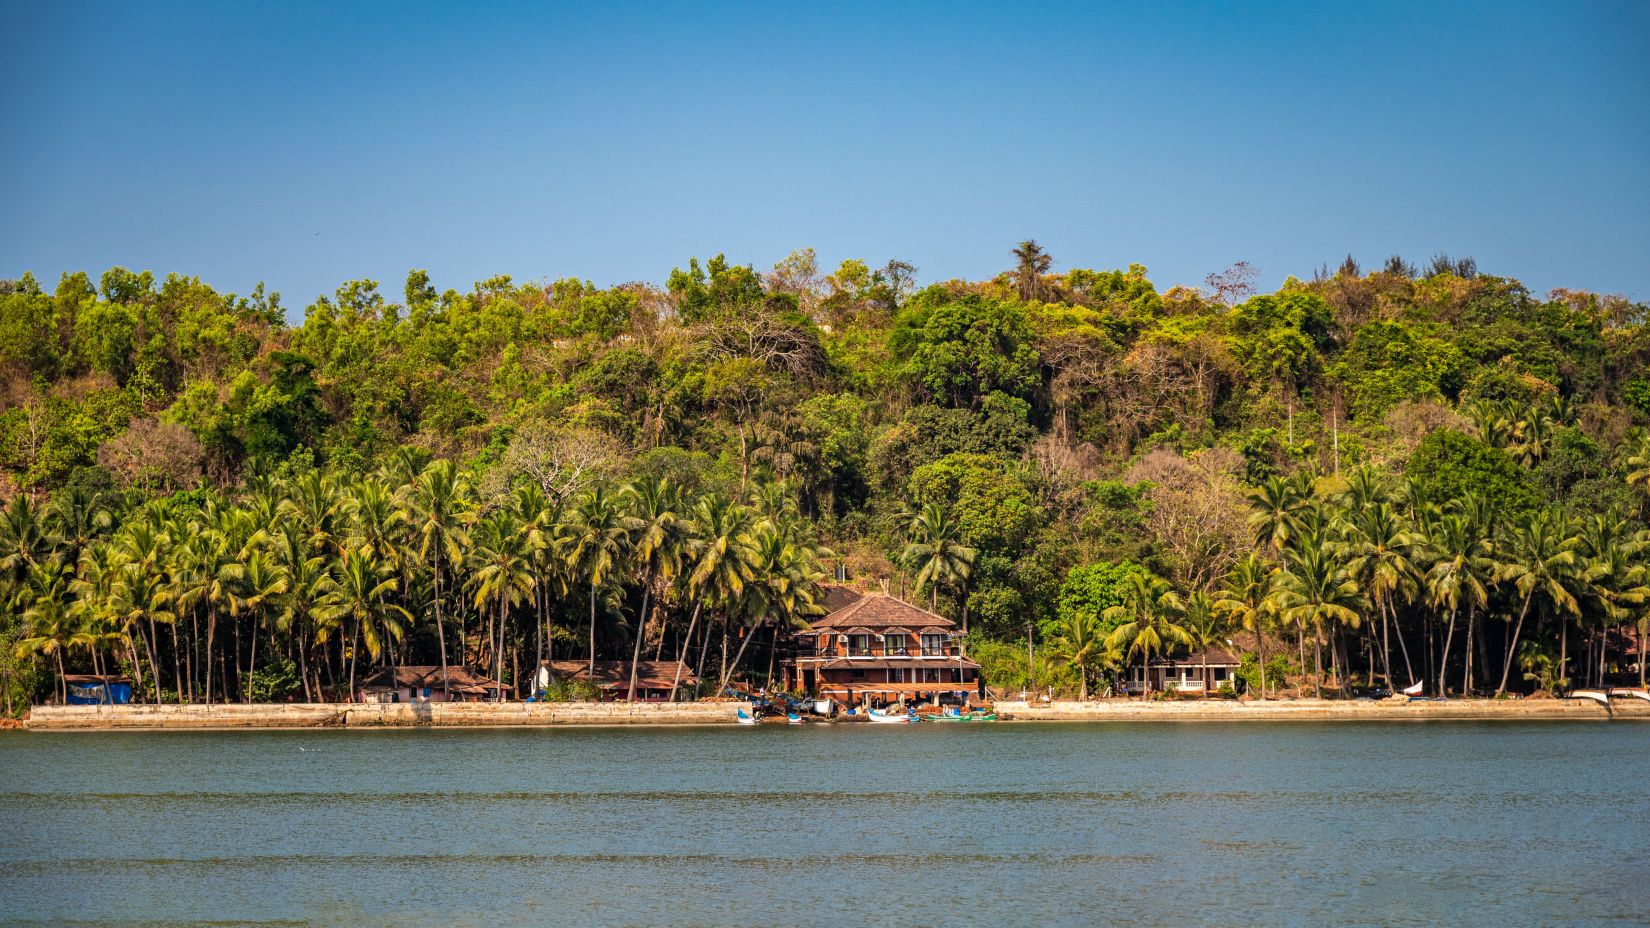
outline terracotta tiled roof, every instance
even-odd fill
[[[428,687],[439,690],[443,684],[443,674],[441,665],[406,665],[393,668],[393,685],[397,687]],[[448,665],[446,677],[453,690],[500,688],[500,684],[481,676],[462,666]],[[361,682],[361,688],[387,688],[391,686],[391,668],[378,668]]]
[[[833,670],[843,669],[894,668],[953,668],[978,669],[980,665],[966,658],[954,657],[950,658],[861,658],[854,659],[842,658],[819,665],[822,669]]]
[[[931,627],[948,631],[955,628],[955,623],[940,615],[890,596],[873,594],[866,596],[811,623],[810,628],[814,630],[832,630],[862,626],[881,629],[894,626],[913,627]]]
[[[833,611],[843,608],[861,599],[863,594],[849,586],[834,584],[827,584],[822,587],[824,594],[824,604],[828,610]]]
[[[678,661],[639,661],[637,667],[637,685],[639,689],[670,689],[676,681],[677,669],[681,667],[680,685],[686,687],[696,683],[697,679],[690,668]],[[599,688],[629,687],[631,661],[596,661],[594,681]],[[589,680],[589,661],[565,660],[551,662],[549,666],[552,674],[558,677],[575,680]]]
[[[1240,659],[1225,650],[1212,648],[1204,651],[1196,652],[1184,657],[1158,658],[1151,662],[1153,666],[1165,666],[1198,667],[1207,665],[1212,667],[1227,666],[1235,667],[1240,665]]]

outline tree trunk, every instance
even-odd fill
[[[252,702],[250,687],[255,674],[259,624],[255,619],[252,628],[250,649],[246,683],[241,687],[244,699],[247,704]]]
[[[1258,678],[1260,693],[1259,697],[1262,701],[1266,700],[1266,662],[1264,650],[1264,634],[1257,617],[1256,621],[1257,651],[1257,659],[1259,666]]]
[[[1512,635],[1508,642],[1503,671],[1495,695],[1498,697],[1504,694],[1523,624],[1527,615],[1534,592],[1533,587],[1531,593],[1527,595],[1522,607]]]
[[[1567,653],[1568,627],[1568,615],[1561,610],[1561,633],[1560,637],[1561,645],[1560,658],[1558,668],[1558,679],[1563,680],[1568,678],[1567,667],[1568,660]]]
[[[441,585],[442,575],[440,567],[439,549],[435,564],[434,577],[434,608],[438,641],[439,655],[442,667],[443,699],[447,699],[451,693],[449,680],[447,652],[445,646],[445,638],[441,607]]]
[[[1466,640],[1464,644],[1464,662],[1463,683],[1461,692],[1462,698],[1470,698],[1472,694],[1472,682],[1474,631],[1476,620],[1475,610],[1470,607],[1466,628]]]
[[[727,687],[733,670],[736,670],[745,653],[751,639],[755,637],[756,628],[752,627],[745,630],[741,644],[733,660],[731,668],[724,668],[718,692],[719,696]]]
[[[651,570],[643,585],[643,600],[636,627],[629,681],[628,702],[635,702],[638,677],[638,666],[642,644],[648,624],[648,608],[650,603],[651,583]]]
[[[1455,629],[1458,609],[1452,609],[1448,626],[1448,631],[1443,643],[1443,649],[1439,659],[1438,694],[1441,697],[1446,695],[1446,681],[1448,657]]]
[[[1397,626],[1397,635],[1400,645],[1400,649],[1405,665],[1408,681],[1407,685],[1413,685],[1416,681],[1415,674],[1407,648],[1402,626],[1397,623],[1397,612],[1389,603],[1387,607],[1391,614],[1393,625]]]
[[[204,660],[205,665],[205,683],[204,687],[205,705],[212,706],[212,680],[213,672],[212,663],[213,645],[215,637],[215,609],[209,604],[207,612],[207,623],[206,648]]]
[[[588,675],[593,684],[595,678],[594,666],[595,658],[595,634],[597,585],[593,578],[590,587],[590,599],[589,608],[590,614],[589,637],[589,654]]]
[[[175,683],[178,702],[181,704],[183,700],[184,688],[181,666],[179,640],[177,628],[177,621],[175,618],[171,625],[174,648],[173,658]]]
[[[686,635],[683,640],[680,657],[678,661],[668,701],[674,702],[678,690],[682,671],[687,657],[687,649],[691,641],[691,637],[702,607],[702,600],[696,603]]]

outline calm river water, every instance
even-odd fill
[[[0,924],[528,926],[1305,925],[1647,925],[1650,913],[1650,725],[1627,723],[1000,725],[330,732],[0,734]]]

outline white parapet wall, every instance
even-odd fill
[[[30,730],[166,730],[349,727],[473,727],[583,725],[681,725],[734,723],[738,703],[720,702],[688,703],[505,703],[214,705],[44,706],[32,710],[25,724]]]
[[[1023,701],[1005,701],[995,704],[1001,717],[1025,721],[1192,721],[1422,721],[1427,720],[1650,719],[1650,703],[1639,700],[1613,700],[1609,709],[1588,700],[1537,699],[1416,701],[1396,700],[1162,700],[1116,699],[1085,702],[1069,701],[1030,704]]]

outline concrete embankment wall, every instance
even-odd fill
[[[1650,702],[1636,699],[1614,699],[1609,710],[1590,700],[1527,699],[1523,700],[1373,701],[1289,700],[1245,701],[1166,701],[1124,700],[1091,702],[1059,701],[1036,704],[1014,701],[996,703],[999,715],[1021,721],[1191,721],[1416,721],[1439,720],[1531,720],[1554,719],[1585,720],[1628,719],[1650,720]]]
[[[628,704],[624,703],[435,703],[431,704],[333,704],[213,705],[50,706],[33,708],[25,725],[32,730],[164,730],[344,727],[354,728],[435,726],[446,727],[593,725],[670,725],[723,724],[735,721],[737,703]]]

